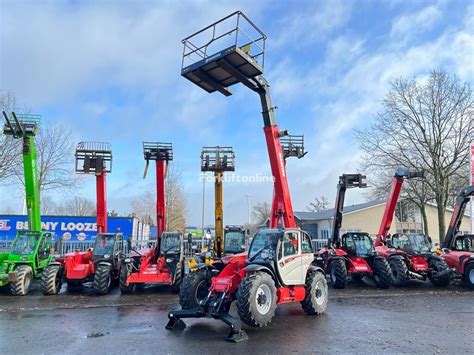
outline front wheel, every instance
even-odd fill
[[[183,279],[183,273],[184,269],[182,265],[182,263],[178,263],[176,269],[174,277],[174,281],[172,285],[172,292],[177,293],[180,291],[181,286]]]
[[[320,272],[312,270],[309,270],[306,278],[305,291],[305,299],[301,303],[303,310],[309,315],[319,315],[325,312],[327,307],[328,299],[328,287],[326,279],[324,274]]]
[[[392,280],[392,275],[389,263],[388,264],[387,259],[379,257],[374,260],[373,269],[374,280],[376,287],[382,289],[386,289],[390,287]]]
[[[333,288],[338,289],[342,289],[346,287],[347,283],[347,268],[344,259],[340,258],[339,258],[332,260],[330,263],[330,276],[333,287]]]
[[[33,276],[32,267],[24,265],[19,265],[15,270],[17,274],[16,281],[11,282],[10,288],[11,294],[15,296],[23,296],[28,294],[30,286]]]
[[[61,265],[53,264],[46,267],[43,272],[40,283],[41,288],[43,295],[56,295],[59,293],[62,286],[64,269]]]
[[[246,276],[240,284],[237,293],[237,308],[239,316],[243,322],[250,326],[257,327],[262,327],[268,325],[271,321],[274,315],[277,303],[276,289],[274,281],[269,274],[262,272],[256,272],[256,273]]]
[[[184,309],[191,309],[199,307],[199,302],[207,297],[211,281],[206,270],[202,269],[201,270],[193,271],[189,272],[183,280],[180,288],[179,297],[179,302],[183,310]]]
[[[432,258],[429,262],[429,266],[434,272],[431,278],[431,280],[434,286],[441,287],[446,287],[448,286],[450,282],[451,274],[444,271],[448,270],[448,265],[442,260],[434,258]]]
[[[127,281],[129,274],[127,267],[123,265],[120,271],[119,283],[120,287],[121,294],[130,294],[134,292],[136,284],[132,283],[128,283]]]
[[[97,295],[104,295],[109,293],[112,284],[112,280],[111,265],[105,264],[101,264],[97,266],[95,271],[94,278],[93,287]]]
[[[474,289],[474,263],[471,263],[466,266],[463,276],[463,281],[467,284],[469,288]]]
[[[405,285],[408,281],[409,279],[408,274],[408,270],[406,264],[404,260],[401,256],[394,256],[390,258],[389,262],[391,270],[392,276],[392,284],[396,287],[401,287]]]

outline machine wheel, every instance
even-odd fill
[[[463,281],[467,284],[469,288],[474,289],[474,263],[471,263],[467,265],[464,271],[463,277]]]
[[[130,294],[134,292],[135,290],[136,284],[132,283],[127,284],[127,279],[129,275],[128,270],[126,266],[122,266],[120,273],[119,282],[121,294]]]
[[[389,263],[392,275],[392,284],[396,287],[400,287],[405,285],[409,280],[408,274],[408,270],[405,262],[402,257],[398,256],[394,256],[390,258]]]
[[[210,279],[208,279],[208,274],[206,270],[196,270],[188,273],[182,282],[179,294],[179,302],[183,310],[184,309],[191,309],[199,307],[199,301],[207,297],[209,291],[210,283]]]
[[[104,295],[109,293],[111,287],[112,281],[111,265],[103,264],[97,266],[94,277],[93,287],[95,291],[98,295]]]
[[[52,265],[48,265],[43,271],[40,283],[41,288],[43,295],[57,295],[60,291],[62,286],[63,280],[63,274],[64,270],[61,265],[54,264]]]
[[[30,266],[20,265],[15,270],[17,273],[17,281],[11,282],[10,287],[11,294],[15,296],[22,296],[26,295],[29,291],[29,289],[33,276],[32,268]]]
[[[78,292],[82,290],[83,287],[83,283],[81,281],[73,280],[66,280],[67,284],[67,291],[70,293]]]
[[[379,258],[375,258],[373,266],[373,270],[374,280],[376,287],[381,289],[385,289],[389,288],[392,282],[392,275],[389,263],[387,261],[385,258]]]
[[[303,310],[309,315],[319,315],[325,312],[327,306],[328,300],[328,287],[326,279],[324,274],[320,272],[313,270],[309,270],[306,278],[305,293],[305,299],[301,303]]]
[[[277,303],[276,287],[273,279],[269,274],[262,272],[256,272],[256,273],[246,276],[240,284],[237,293],[237,308],[239,316],[243,322],[250,326],[257,327],[262,327],[268,325],[271,321],[274,315]]]
[[[347,283],[347,270],[346,265],[343,259],[341,258],[337,258],[339,259],[334,259],[330,264],[330,276],[333,287],[333,288],[338,289],[342,289],[346,287]]]
[[[440,277],[436,273],[444,271],[448,269],[448,265],[442,260],[433,258],[429,262],[429,266],[435,273],[432,275],[431,280],[434,286],[441,287],[445,287],[449,285],[451,276],[450,274],[446,274]]]
[[[180,263],[178,263],[176,270],[175,278],[174,282],[172,286],[172,292],[177,293],[180,291],[181,285],[183,281],[183,271],[182,264]]]

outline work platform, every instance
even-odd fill
[[[235,171],[235,154],[232,147],[223,147],[218,146],[214,147],[203,147],[201,154],[201,172],[211,171],[218,172],[231,171]]]
[[[16,138],[31,135],[35,136],[38,130],[41,116],[40,115],[24,114],[17,114],[12,111],[10,117],[4,110],[2,113],[4,117],[6,122],[3,129],[3,133],[6,135],[10,135]]]
[[[237,11],[182,40],[184,46],[183,51],[181,75],[200,87],[210,93],[218,91],[228,97],[232,94],[228,88],[233,85],[240,82],[255,87],[253,79],[263,74],[266,35],[241,12]]]
[[[89,173],[100,174],[104,172],[109,173],[112,171],[112,152],[110,143],[104,142],[81,142],[77,145],[75,156],[76,160],[75,165],[75,172],[87,174]]]

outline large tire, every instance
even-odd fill
[[[450,282],[451,274],[449,273],[445,274],[441,276],[436,275],[436,273],[444,271],[448,269],[449,268],[447,264],[446,264],[444,260],[435,258],[431,258],[429,262],[429,266],[435,273],[432,275],[431,280],[434,286],[439,287],[446,287],[448,286]]]
[[[469,263],[465,268],[463,276],[463,280],[470,289],[474,289],[474,263]]]
[[[409,280],[408,271],[406,264],[404,260],[401,256],[394,256],[389,259],[389,263],[391,271],[392,277],[392,284],[396,287],[401,287],[407,284]]]
[[[193,309],[199,307],[199,301],[205,298],[208,294],[211,281],[206,270],[200,269],[202,270],[193,271],[189,272],[184,278],[180,288],[179,297],[179,302],[183,310],[184,309]]]
[[[15,271],[17,272],[17,280],[10,283],[10,290],[12,295],[17,296],[23,296],[28,294],[29,290],[33,277],[32,267],[24,265],[19,265],[21,266],[16,267]]]
[[[328,287],[325,275],[321,272],[313,270],[309,270],[306,277],[305,292],[305,299],[301,303],[303,310],[309,315],[319,315],[325,312],[327,307],[328,299]]]
[[[381,257],[377,257],[374,261],[373,268],[373,272],[374,280],[376,287],[381,289],[385,289],[389,288],[392,282],[392,275],[390,266],[387,260]]]
[[[43,295],[58,295],[62,287],[64,270],[62,266],[57,264],[53,264],[47,266],[44,270],[41,277],[40,284]]]
[[[111,265],[107,264],[99,264],[95,271],[94,278],[93,287],[97,295],[103,295],[108,294],[111,288],[112,282],[112,278]]]
[[[246,324],[253,327],[262,327],[268,325],[271,321],[274,315],[277,303],[276,287],[273,278],[268,274],[264,272],[256,272],[256,273],[246,276],[240,284],[237,293],[237,309],[241,320]]]
[[[180,291],[181,286],[183,279],[183,268],[181,263],[178,263],[176,268],[176,272],[173,285],[172,286],[172,292],[177,293]]]
[[[129,275],[127,267],[123,265],[120,271],[119,283],[120,287],[121,294],[130,294],[134,292],[136,287],[136,283],[128,283],[127,285],[127,279]]]
[[[329,269],[330,273],[330,277],[333,288],[338,289],[342,289],[346,287],[347,283],[347,268],[344,259],[340,258],[338,258],[331,261]]]

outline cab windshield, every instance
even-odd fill
[[[425,235],[421,234],[410,234],[406,235],[394,235],[392,243],[393,247],[409,251],[416,253],[429,253],[431,250],[431,245],[428,239]]]
[[[279,240],[283,234],[281,231],[275,230],[265,230],[263,231],[259,231],[254,237],[251,244],[248,255],[248,260],[261,259],[267,259],[273,257],[275,251]]]
[[[230,231],[226,233],[225,234],[225,240],[224,251],[228,253],[240,253],[245,247],[245,236],[244,232],[240,231]]]
[[[114,248],[114,243],[115,235],[113,234],[100,234],[96,236],[96,238],[95,243],[93,251],[93,255],[98,256],[102,256],[108,254],[113,254]]]
[[[352,253],[359,256],[364,256],[374,251],[372,240],[368,234],[354,233],[350,233],[343,235],[342,239],[344,247],[348,250],[348,252]]]
[[[181,239],[181,234],[179,233],[163,233],[161,239],[161,252],[162,254],[171,253],[177,253],[180,251]]]
[[[474,252],[474,235],[464,235],[457,237],[455,246],[456,250],[461,251],[465,251]]]
[[[23,232],[17,235],[12,247],[12,253],[15,254],[20,255],[33,254],[35,250],[40,235],[39,233]]]

